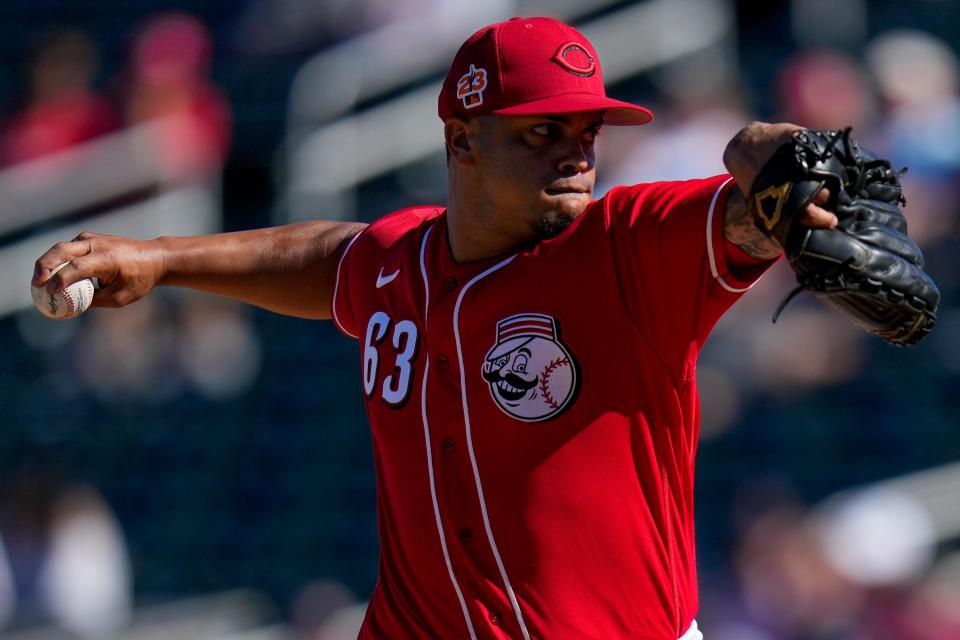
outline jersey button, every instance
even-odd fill
[[[442,440],[441,444],[442,450],[446,453],[450,453],[454,451],[456,447],[455,441],[452,437],[447,437]]]
[[[470,542],[473,538],[473,534],[472,530],[468,527],[463,527],[458,531],[458,536],[461,541],[465,543]]]
[[[444,370],[448,369],[450,362],[448,357],[444,355],[440,355],[437,359],[437,365],[439,369]]]
[[[445,290],[449,292],[455,290],[458,284],[457,278],[453,277],[447,277],[443,282],[443,286]]]
[[[490,622],[495,626],[499,626],[501,623],[501,619],[500,615],[496,612],[490,612],[489,617]]]

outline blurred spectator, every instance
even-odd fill
[[[845,631],[853,628],[863,597],[859,588],[836,571],[823,555],[817,536],[807,520],[805,510],[797,504],[784,503],[774,505],[754,518],[745,530],[737,562],[746,608],[754,622],[778,639],[824,639],[845,637]]]
[[[894,159],[898,166],[907,166],[911,169],[903,178],[908,201],[907,210],[911,235],[919,244],[924,245],[955,232],[957,213],[955,204],[960,193],[956,182],[960,169],[960,64],[955,53],[944,43],[928,33],[910,30],[894,30],[879,36],[870,43],[866,53],[866,59],[876,79],[887,111],[883,128],[884,154]]]
[[[929,568],[934,556],[937,532],[934,525],[921,503],[908,492],[879,488],[854,493],[830,508],[818,523],[823,549],[828,560],[839,573],[862,585],[883,587],[908,582],[920,576]]]
[[[876,79],[888,111],[886,129],[891,155],[911,166],[911,170],[931,177],[960,171],[960,64],[952,50],[933,35],[917,31],[897,30],[883,34],[872,41],[867,51],[867,60]]]
[[[858,62],[843,53],[829,50],[813,50],[799,53],[785,65],[777,80],[777,94],[782,114],[777,121],[791,122],[815,129],[833,129],[852,126],[857,137],[862,140],[869,134],[876,109],[873,97],[865,73]]]
[[[958,559],[954,556],[952,564],[946,563],[933,572],[922,582],[914,587],[907,604],[908,620],[915,638],[919,640],[952,640],[960,637],[960,575],[957,570]]]
[[[66,491],[54,503],[51,515],[49,556],[43,582],[45,600],[60,626],[84,638],[98,638],[109,637],[129,623],[132,601],[131,571],[122,532],[108,505],[96,491],[89,487],[74,487]]]
[[[622,128],[608,138],[601,138],[598,146],[599,166],[596,196],[605,193],[611,186],[663,180],[678,180],[716,175],[727,172],[722,162],[723,151],[730,139],[752,119],[746,111],[732,84],[733,80],[720,75],[717,82],[698,85],[698,91],[679,91],[687,83],[668,75],[663,81],[665,89],[670,86],[672,102],[653,108],[657,118],[655,127]]]
[[[248,390],[253,384],[260,369],[261,353],[260,345],[251,322],[249,309],[234,302],[212,296],[202,295],[191,299],[182,308],[182,322],[178,331],[178,346],[179,364],[185,376],[205,395],[214,399],[224,399],[238,395]]]
[[[773,267],[718,323],[700,357],[698,370],[706,373],[699,386],[704,410],[702,418],[703,436],[709,438],[718,430],[723,433],[723,419],[735,420],[741,408],[762,397],[798,398],[814,389],[845,384],[861,375],[868,360],[868,334],[853,325],[811,294],[802,294],[793,299],[782,312],[775,324],[770,321],[775,311],[795,285],[795,274],[784,261]]]
[[[0,528],[5,538],[13,582],[16,607],[15,622],[21,624],[50,617],[44,600],[41,585],[49,550],[49,529],[52,505],[60,489],[60,482],[51,472],[35,462],[23,463],[14,475],[4,482],[0,496]]]
[[[403,21],[414,21],[425,14],[448,13],[452,15],[469,11],[470,0],[406,0],[402,2],[379,0],[328,0],[322,3],[311,0],[253,0],[247,3],[235,29],[236,46],[246,52],[269,55],[284,54],[297,51],[307,51],[325,46]],[[487,4],[503,5],[502,14],[509,15],[514,12],[516,0],[487,0]]]
[[[117,126],[117,118],[111,105],[106,99],[96,94],[93,86],[98,64],[96,47],[86,34],[78,30],[68,30],[55,33],[39,46],[30,64],[26,106],[7,123],[0,140],[0,164],[7,165],[18,163],[63,150],[114,130]]]
[[[224,161],[230,140],[230,111],[226,98],[208,77],[212,48],[210,35],[206,27],[196,18],[187,14],[173,13],[153,18],[144,25],[134,44],[125,104],[126,123],[133,125],[162,119],[166,126],[155,141],[163,161],[173,175],[181,178],[204,177],[218,172]]]
[[[929,494],[929,487],[915,494],[890,488],[873,488],[834,496],[812,513],[778,482],[756,477],[739,494],[735,511],[740,545],[734,560],[740,591],[705,590],[703,620],[711,638],[718,640],[955,640],[960,637],[960,555],[947,556],[938,564],[933,564],[937,542],[925,507],[916,496]]]
[[[176,326],[173,317],[163,309],[170,302],[162,297],[149,297],[116,313],[95,313],[90,315],[75,343],[74,362],[77,370],[76,381],[104,400],[142,401],[161,404],[176,395],[182,387],[182,378],[176,374]]]
[[[18,626],[54,624],[83,638],[100,638],[108,636],[126,624],[129,618],[132,596],[131,574],[123,534],[109,507],[93,488],[67,485],[42,464],[29,463],[22,466],[0,495],[0,529],[5,535],[9,557],[9,571],[4,565],[2,573],[11,577],[13,593],[3,593],[3,610],[14,610],[13,623]]]
[[[357,637],[365,614],[366,605],[358,602],[351,592],[344,585],[332,580],[323,580],[308,584],[297,596],[293,604],[292,619],[296,640],[352,640]]]
[[[261,367],[261,345],[252,325],[250,310],[235,302],[203,294],[190,295],[184,300],[178,295],[148,297],[118,312],[91,314],[81,327],[74,361],[77,373],[73,380],[106,401],[131,401],[162,403],[185,393],[189,384],[206,397],[216,400],[228,399],[249,390],[256,380]]]
[[[859,627],[860,631],[854,640],[955,640],[960,637],[960,583],[956,574],[945,576],[936,572],[918,583],[906,583],[890,589],[871,591],[866,611]]]

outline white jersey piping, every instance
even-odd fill
[[[460,587],[456,579],[446,543],[445,535],[437,498],[432,453],[431,439],[426,407],[427,389],[427,381],[429,369],[429,351],[425,351],[425,365],[422,383],[421,400],[421,410],[426,448],[427,464],[432,503],[441,547],[449,577],[457,595],[471,640],[477,640],[477,638],[467,606]],[[433,227],[427,229],[422,242],[420,253],[420,268],[424,284],[425,297],[424,316],[424,333],[426,333],[426,325],[429,307],[429,284],[425,264],[425,250],[427,242]]]
[[[693,620],[690,627],[678,640],[703,640],[703,636],[698,627],[696,620]]]
[[[459,313],[464,296],[471,286],[481,279],[507,265],[516,258],[516,254],[492,266],[475,276],[464,285],[457,298],[454,309],[453,318],[453,324],[460,374],[460,384],[468,450],[480,505],[485,531],[504,584],[507,594],[512,606],[524,640],[531,640],[515,594],[506,572],[491,528],[473,445],[470,416],[467,403],[465,371],[459,327]]]
[[[739,288],[729,285],[719,273],[716,262],[715,252],[713,244],[713,236],[712,229],[716,206],[719,197],[724,188],[728,184],[734,179],[730,177],[720,185],[713,196],[710,205],[706,225],[706,239],[710,269],[713,276],[723,288],[732,293],[742,293],[750,289],[756,281],[744,288]]]
[[[421,274],[424,284],[425,299],[424,308],[424,335],[426,332],[426,326],[428,317],[430,298],[429,286],[425,263],[425,252],[428,240],[433,229],[433,224],[426,231],[422,240],[419,257]]]
[[[341,268],[345,257],[354,243],[360,235],[367,228],[365,227],[353,236],[348,243],[340,257],[337,266],[334,291],[331,306],[332,314],[332,318],[337,327],[345,334],[355,339],[360,339],[352,333],[345,328],[339,319],[336,308],[337,298],[339,288]]]

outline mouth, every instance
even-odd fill
[[[549,196],[566,196],[570,195],[577,196],[590,196],[592,192],[592,185],[589,184],[582,180],[556,180],[544,186],[544,193]]]
[[[520,399],[527,393],[527,389],[523,389],[515,387],[504,380],[501,380],[495,384],[499,395],[506,400],[515,401]]]
[[[549,196],[566,196],[570,195],[577,196],[585,196],[589,197],[591,191],[580,188],[572,187],[566,188],[548,187],[543,190]]]

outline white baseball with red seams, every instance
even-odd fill
[[[45,287],[31,287],[32,298],[35,306],[43,315],[53,319],[69,319],[80,315],[90,307],[95,289],[92,279],[87,278],[78,281],[65,288],[51,294]],[[53,269],[52,276],[69,263],[65,262]]]

